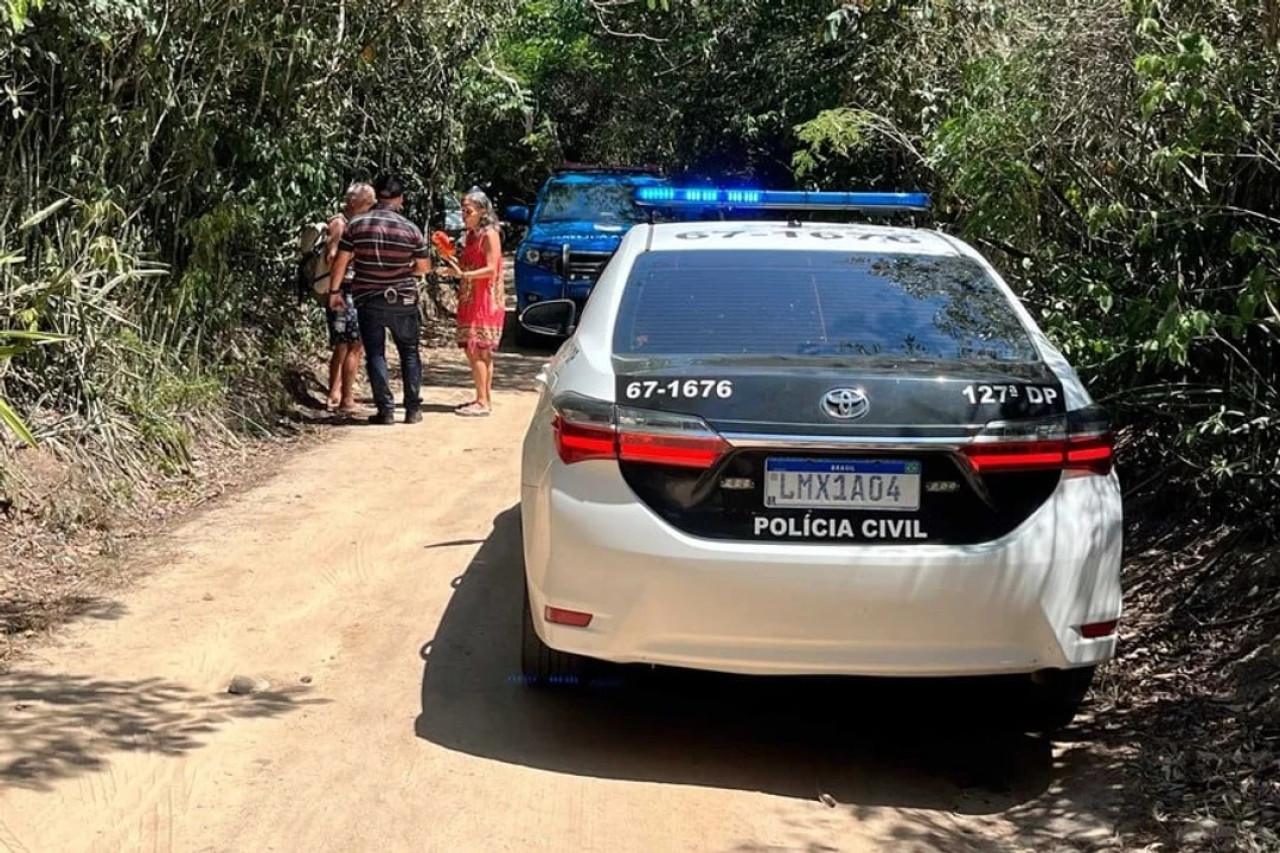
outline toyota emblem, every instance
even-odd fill
[[[862,417],[869,411],[869,402],[865,394],[857,389],[845,388],[839,388],[828,391],[822,398],[821,405],[824,412],[835,419],[848,420]]]

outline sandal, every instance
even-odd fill
[[[457,409],[455,413],[461,416],[474,417],[480,417],[487,416],[491,413],[488,408],[481,406],[477,401]]]

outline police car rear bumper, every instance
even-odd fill
[[[526,487],[525,502],[540,522],[526,528],[525,557],[536,631],[551,648],[619,663],[647,663],[744,674],[835,674],[895,676],[949,676],[1014,674],[1103,663],[1115,653],[1115,635],[1087,638],[1080,628],[1120,618],[1122,523],[1118,478],[1069,475],[1045,504],[1011,535],[983,545],[961,547],[915,544],[873,546],[714,541],[691,537],[674,529],[633,498],[611,461],[563,466],[555,462],[553,487]],[[592,615],[587,627],[547,622],[544,606]]]

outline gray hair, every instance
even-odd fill
[[[479,224],[481,228],[491,227],[499,224],[495,209],[491,201],[485,193],[477,187],[474,187],[465,194],[463,201],[470,201],[479,206],[482,212]]]
[[[348,202],[365,202],[371,205],[376,202],[376,197],[373,186],[366,182],[353,182],[346,190],[345,197]]]

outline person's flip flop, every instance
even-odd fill
[[[473,403],[455,410],[457,415],[471,417],[480,417],[487,416],[491,413],[489,409]]]

